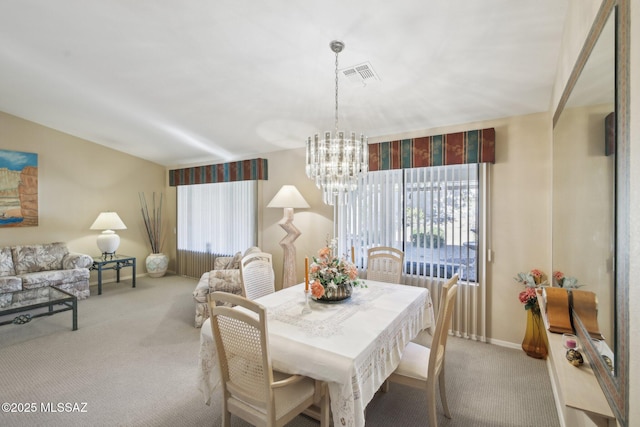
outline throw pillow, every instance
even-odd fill
[[[237,252],[234,256],[229,262],[226,266],[225,269],[240,269],[240,263],[242,258],[242,254],[241,252]]]

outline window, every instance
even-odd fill
[[[338,207],[338,233],[341,252],[348,253],[347,248],[353,247],[360,256],[356,261],[361,268],[366,268],[366,248],[379,245],[397,247],[405,252],[404,274],[448,278],[457,272],[464,281],[477,282],[477,262],[476,251],[479,234],[480,200],[480,172],[484,167],[477,164],[454,165],[370,172],[361,178],[357,189],[349,194],[349,204]]]
[[[177,239],[178,251],[187,251],[225,255],[231,255],[255,245],[257,241],[257,181],[237,181],[233,182],[177,186],[177,197],[178,211],[177,215],[178,231]]]

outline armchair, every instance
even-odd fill
[[[214,269],[202,275],[193,293],[195,304],[195,327],[200,328],[206,319],[210,317],[208,302],[208,294],[217,291],[227,292],[238,295],[242,295],[242,282],[240,270],[240,262],[244,256],[248,255],[255,252],[261,252],[260,248],[256,247],[251,247],[244,252],[246,253],[238,252],[232,257],[217,257],[214,262]]]

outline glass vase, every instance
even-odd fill
[[[543,321],[539,309],[531,308],[533,309],[526,310],[527,314],[527,325],[525,335],[522,344],[522,348],[528,356],[540,359],[546,359],[548,352]]]

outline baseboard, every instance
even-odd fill
[[[114,283],[118,282],[114,272],[114,278],[108,277],[110,278],[103,277],[102,284]],[[133,276],[131,275],[122,275],[119,281],[131,281]],[[136,274],[136,278],[143,278],[148,277],[147,273],[139,273],[141,274]],[[96,277],[95,281],[90,281],[89,286],[98,286],[97,279]],[[175,271],[167,270],[165,275],[176,275]],[[183,277],[189,277],[187,276],[180,276]],[[193,278],[191,279],[198,280]]]
[[[487,339],[487,342],[491,344],[503,347],[515,349],[521,349],[521,344],[517,343],[513,343],[501,340],[493,339]]]
[[[117,277],[116,279],[115,274],[114,272],[114,276],[112,279],[111,277],[107,278],[103,276],[102,281],[102,285],[104,286],[106,284],[113,283],[117,283]],[[131,283],[133,275],[122,275],[120,278],[120,282],[127,282]],[[90,287],[96,286],[97,287],[98,286],[97,277],[95,281],[90,281],[89,284]],[[144,273],[142,274],[136,274],[136,278],[144,277],[148,276]]]

